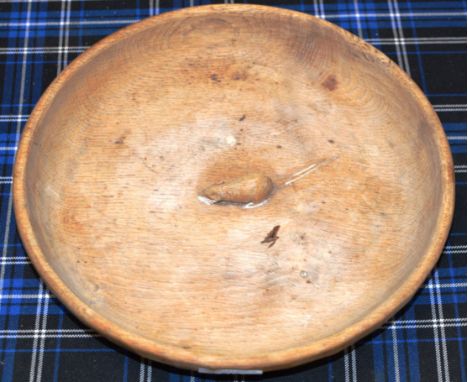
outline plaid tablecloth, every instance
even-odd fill
[[[0,380],[4,382],[41,381],[193,381],[209,379],[204,376],[150,362],[110,343],[78,322],[45,287],[29,262],[16,230],[11,198],[12,166],[21,130],[40,95],[59,72],[73,59],[96,41],[122,27],[149,16],[187,6],[209,4],[204,1],[159,0],[115,1],[72,0],[54,1],[16,1],[0,0],[0,191],[0,238],[1,244],[0,285]],[[272,0],[260,3],[293,9],[322,17],[360,36],[380,49],[398,63],[421,87],[438,112],[450,141],[455,162],[457,200],[455,217],[450,236],[439,264],[411,302],[389,322],[380,329],[344,352],[325,360],[290,370],[266,374],[261,377],[221,377],[217,380],[327,381],[425,381],[466,381],[466,58],[466,1],[412,0],[332,0],[288,1]]]

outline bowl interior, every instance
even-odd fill
[[[268,11],[210,11],[181,17],[163,17],[109,43],[71,71],[34,126],[24,174],[28,216],[42,256],[66,286],[90,309],[137,338],[148,339],[163,348],[182,349],[209,366],[211,359],[226,366],[306,346],[335,335],[365,319],[406,281],[423,261],[438,227],[445,188],[436,125],[386,60],[329,25],[287,13]],[[248,210],[235,206],[206,206],[197,197],[203,187],[253,171],[267,174],[279,188],[265,205]],[[277,224],[279,240],[271,247],[260,242]],[[287,179],[320,162],[319,166],[287,186]]]

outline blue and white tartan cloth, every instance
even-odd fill
[[[0,382],[107,381],[197,381],[214,379],[145,360],[107,341],[78,322],[46,288],[30,264],[15,227],[11,190],[13,161],[21,130],[40,95],[61,70],[80,53],[98,40],[120,28],[152,15],[185,7],[211,3],[204,0],[146,0],[122,1],[72,0],[52,1],[0,0],[0,234],[1,250],[0,275]],[[303,0],[270,0],[257,3],[288,8],[312,14],[330,21],[362,37],[392,58],[419,84],[439,114],[451,145],[455,163],[457,197],[455,218],[447,244],[438,265],[410,303],[383,327],[338,355],[294,369],[271,373],[258,377],[236,376],[215,378],[221,380],[317,381],[393,381],[397,382],[466,381],[466,138],[466,2],[459,0],[449,1],[427,0]]]

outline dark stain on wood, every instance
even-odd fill
[[[219,79],[217,74],[216,73],[212,73],[214,74],[211,74],[210,79],[214,82],[220,82],[221,80]]]
[[[124,135],[120,136],[116,141],[115,139],[114,144],[120,145],[124,144],[126,136]]]
[[[266,244],[270,243],[271,244],[267,247],[270,248],[276,243],[276,242],[279,238],[279,236],[277,236],[277,234],[280,228],[280,225],[276,225],[265,237],[261,243],[262,244]]]
[[[233,74],[232,79],[236,81],[241,80],[245,80],[249,77],[248,76],[245,72],[237,72]]]
[[[330,91],[334,91],[337,87],[338,86],[338,82],[335,76],[333,75],[329,75],[322,84],[323,87]]]
[[[239,122],[241,122],[245,120],[246,119],[246,115],[244,114],[239,118]]]

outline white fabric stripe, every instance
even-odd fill
[[[468,285],[467,284],[466,282],[462,283],[444,283],[440,284],[436,283],[431,283],[433,284],[423,286],[424,289],[430,289],[434,288],[438,289],[443,288],[464,288]]]
[[[33,335],[33,341],[31,359],[30,371],[29,380],[30,382],[34,382],[35,378],[37,357],[36,356],[39,337],[38,335],[40,326],[41,316],[41,306],[42,298],[39,298],[38,300],[35,319],[35,331]],[[39,294],[42,294],[43,286],[42,281],[39,286]]]
[[[398,38],[400,40],[404,40],[404,35],[401,20],[398,2],[398,0],[393,0],[393,4],[395,13],[395,18],[397,29],[399,33]],[[405,69],[408,74],[411,75],[411,70],[408,58],[407,50],[406,49],[406,44],[397,43],[401,46],[401,50],[403,55],[403,60],[405,65]]]
[[[357,382],[357,353],[354,346],[353,345],[351,354],[352,378],[353,382]]]
[[[350,351],[352,351],[351,348],[347,348],[344,353],[344,364],[345,378],[345,382],[351,382],[351,378],[350,365]]]
[[[30,338],[39,339],[43,340],[53,338],[97,338],[102,337],[98,334],[59,334],[61,333],[55,334],[43,334],[40,330],[38,334],[24,334],[26,335],[18,334],[0,334],[0,338],[4,339],[15,338],[21,338],[26,339]]]
[[[446,338],[445,329],[444,325],[440,325],[440,331],[442,343],[442,351],[443,369],[445,381],[449,382],[450,380],[449,362],[448,358]],[[439,278],[437,268],[434,273],[434,284],[436,287],[436,297],[437,307],[439,319],[443,320],[444,316],[440,289],[437,285],[439,284]]]
[[[389,45],[393,45],[397,43],[408,45],[416,44],[419,45],[423,45],[456,44],[466,44],[467,39],[464,37],[438,37],[418,38],[405,37],[401,38],[370,38],[366,39],[367,42],[372,44]]]
[[[61,72],[62,68],[63,37],[63,32],[65,20],[65,8],[66,2],[62,0],[61,5],[60,15],[59,30],[59,36],[58,47],[57,52],[58,50],[57,65],[57,72],[56,70],[57,75]]]
[[[31,264],[30,260],[1,260],[0,263],[0,265],[27,265]],[[0,295],[0,298],[2,298],[2,295]]]
[[[319,12],[320,13],[319,9],[318,0],[313,0],[313,14],[318,17],[320,17],[320,16]]]
[[[459,317],[455,318],[444,318],[443,320],[439,319],[426,319],[404,320],[393,320],[388,323],[388,325],[408,324],[427,323],[450,323],[465,322],[466,324],[467,318],[465,317]]]
[[[147,363],[147,375],[146,382],[151,382],[152,380],[152,365],[151,361],[148,360]]]
[[[145,377],[145,359],[141,357],[140,362],[139,378],[139,382],[146,382],[144,381]]]
[[[71,1],[69,0],[65,2],[67,6],[66,14],[66,18],[64,34],[63,45],[68,48],[69,40],[70,21],[71,15]],[[63,54],[62,69],[64,69],[68,64],[68,53],[69,53],[68,49],[64,49]]]
[[[358,0],[353,0],[353,3],[356,14],[356,21],[358,33],[359,37],[363,38],[363,34],[362,29],[360,12],[359,11]]]
[[[459,323],[437,324],[424,324],[416,325],[418,324],[411,325],[413,324],[407,325],[387,325],[383,327],[387,328],[394,330],[413,329],[425,329],[436,328],[457,327],[466,327],[468,323],[464,322],[459,322]]]
[[[26,47],[28,48],[14,47],[0,48],[0,54],[8,55],[21,54],[43,54],[58,53],[62,53],[66,51],[70,53],[81,53],[89,47],[87,46],[65,47],[58,45],[60,46],[46,47]]]
[[[442,365],[441,354],[439,338],[439,330],[437,325],[432,325],[434,336],[434,341],[436,361],[436,367],[437,371],[438,381],[443,381],[442,376]],[[433,289],[435,288],[430,288],[430,302],[432,318],[434,319],[438,319],[436,310],[435,305],[435,299]],[[429,280],[430,286],[432,283],[432,279]]]
[[[467,136],[449,136],[447,137],[449,141],[462,140],[467,140]]]
[[[327,17],[325,13],[325,9],[324,2],[323,0],[318,0],[318,3],[320,11],[320,17],[324,18],[325,20]]]
[[[392,338],[393,352],[394,362],[395,382],[400,382],[400,376],[399,357],[398,344],[397,340],[397,336],[395,328],[390,327],[390,328],[392,332]]]
[[[49,294],[47,293],[44,295],[43,312],[41,313],[42,317],[42,324],[40,340],[38,356],[37,375],[36,382],[41,382],[42,378],[43,362],[44,358],[45,342],[46,337],[42,334],[46,332],[47,326],[48,313],[49,299]]]
[[[403,35],[400,36],[399,31],[397,25],[397,16],[394,9],[394,2],[391,0],[387,0],[388,7],[390,12],[390,19],[393,35],[395,39],[395,48],[397,56],[397,62],[399,66],[409,74],[405,59],[406,57],[406,51],[401,50],[405,45],[398,43],[399,39],[403,37]]]
[[[25,334],[29,333],[34,334],[46,335],[47,333],[54,334],[97,334],[92,329],[80,328],[74,329],[48,329],[36,331],[35,329],[8,329],[0,330],[0,334],[21,334],[21,333]]]
[[[398,18],[405,17],[413,18],[416,17],[456,17],[458,16],[463,17],[468,14],[465,12],[439,12],[433,11],[435,12],[393,12],[393,15],[390,11],[389,13],[383,12],[362,12],[359,17],[400,17]],[[351,18],[356,18],[359,16],[354,13],[344,13],[342,14],[335,14],[329,15],[326,17],[330,19]]]
[[[434,110],[437,112],[466,112],[467,109],[466,105],[434,105]]]
[[[449,255],[456,254],[466,254],[466,245],[461,245],[459,246],[457,245],[449,248],[448,245],[443,252]],[[465,169],[462,169],[459,171],[455,167],[455,172],[462,172],[466,172],[466,166]]]

